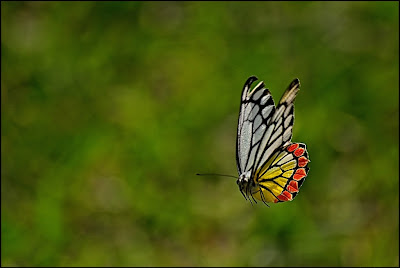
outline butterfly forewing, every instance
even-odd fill
[[[254,76],[251,76],[246,82],[243,89],[242,94],[238,125],[237,142],[237,165],[239,174],[253,169],[257,152],[267,129],[267,125],[275,111],[275,106],[271,95],[268,89],[266,89],[263,82],[260,82],[251,90],[251,84],[258,79]]]
[[[264,164],[275,151],[282,146],[286,145],[291,140],[292,134],[292,129],[294,121],[294,109],[293,102],[298,91],[299,91],[300,83],[298,79],[294,79],[285,92],[282,97],[271,118],[270,122],[268,122],[268,128],[263,137],[260,147],[256,156],[256,168]]]

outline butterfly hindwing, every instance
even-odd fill
[[[293,200],[297,194],[307,175],[309,170],[308,165],[309,160],[306,145],[302,143],[290,143],[290,144],[276,151],[263,166],[258,169],[254,177],[254,181],[260,188],[252,195],[258,199],[267,202],[284,202]]]

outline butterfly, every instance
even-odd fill
[[[251,89],[251,85],[259,79],[255,76],[251,76],[246,81],[242,91],[238,123],[236,149],[236,159],[239,176],[237,182],[240,191],[246,200],[257,203],[256,199],[266,203],[274,203],[290,201],[295,198],[309,171],[308,164],[310,162],[305,143],[291,142],[294,119],[294,100],[300,88],[300,82],[297,78],[292,81],[282,96],[276,107],[270,91],[266,89],[263,80]]]

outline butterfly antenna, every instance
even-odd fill
[[[229,175],[222,174],[210,173],[206,173],[200,174],[198,173],[195,175],[200,176],[218,176],[231,177],[237,179],[237,176]]]

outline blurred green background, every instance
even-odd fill
[[[6,266],[101,266],[320,266],[399,266],[399,235],[399,105],[399,2],[7,2],[1,1],[1,265]],[[234,179],[217,177],[196,177],[195,172],[215,172],[236,175],[235,149],[237,120],[242,86],[251,74],[265,82],[277,102],[292,79],[298,77],[303,85],[296,101],[293,141],[306,143],[311,160],[309,176],[294,202],[251,206],[241,195]]]

